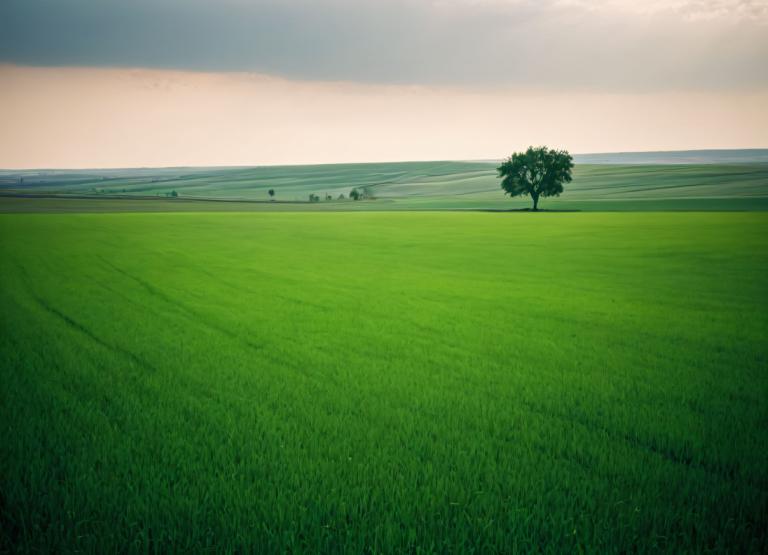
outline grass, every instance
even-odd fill
[[[615,213],[515,214],[403,213],[342,213],[6,214],[0,216],[0,369],[0,508],[3,549],[52,551],[407,552],[704,552],[766,552],[768,509],[768,289],[768,217],[762,213]]]
[[[501,191],[493,162],[408,162],[403,163],[351,164],[242,168],[191,168],[124,170],[100,175],[95,169],[85,173],[63,172],[44,174],[25,174],[24,184],[20,185],[16,174],[0,172],[0,194],[31,194],[85,195],[115,201],[121,196],[135,204],[145,197],[167,205],[165,194],[175,191],[184,199],[218,199],[269,202],[268,189],[275,189],[276,200],[294,205],[308,200],[310,193],[325,199],[327,193],[334,198],[305,208],[312,210],[353,210],[444,209],[521,208],[531,206],[528,198],[508,199]],[[542,208],[581,210],[768,210],[768,163],[665,164],[576,164],[574,178],[561,198],[542,199]],[[376,202],[359,203],[337,200],[340,194],[347,196],[353,187],[369,187],[378,198]],[[282,210],[286,205],[270,204],[259,209]]]

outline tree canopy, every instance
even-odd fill
[[[354,188],[350,191],[349,196],[352,199],[356,201],[358,200],[375,199],[372,189],[368,186],[364,186],[360,188]]]
[[[538,202],[540,197],[558,196],[563,192],[563,184],[572,181],[571,171],[573,167],[573,158],[567,151],[551,149],[544,146],[538,147],[531,146],[525,152],[515,153],[505,160],[497,169],[501,182],[502,189],[512,197],[523,195],[530,195],[533,201],[533,210],[538,210]]]

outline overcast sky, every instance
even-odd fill
[[[532,143],[544,143],[578,152],[768,146],[768,0],[356,0],[0,0],[0,167],[284,163],[443,158],[495,158]]]

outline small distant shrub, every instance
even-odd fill
[[[375,199],[375,198],[371,189],[372,188],[366,187],[358,188],[353,188],[350,192],[349,197],[356,201],[358,200]]]

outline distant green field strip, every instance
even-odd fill
[[[407,163],[341,164],[335,165],[205,169],[197,170],[179,169],[175,175],[172,169],[142,170],[133,179],[127,169],[124,177],[78,180],[76,176],[28,177],[22,190],[96,196],[127,195],[162,196],[174,191],[182,197],[268,201],[268,189],[275,189],[275,199],[289,202],[306,201],[310,194],[336,199],[342,194],[346,196],[353,187],[368,187],[378,198],[393,200],[396,204],[377,203],[380,210],[426,207],[425,202],[437,207],[494,208],[518,208],[528,205],[525,199],[508,200],[500,189],[493,162],[411,162]],[[560,199],[545,199],[543,208],[565,208],[580,201],[579,209],[589,209],[586,200],[598,208],[611,201],[611,209],[632,210],[648,209],[639,200],[669,202],[668,209],[686,209],[682,202],[690,202],[689,209],[763,209],[768,198],[768,163],[735,163],[731,164],[617,165],[576,165],[573,179]],[[0,187],[0,191],[20,191],[18,183],[8,182]],[[353,209],[349,202],[339,208]],[[663,208],[664,204],[654,204],[653,209]]]

